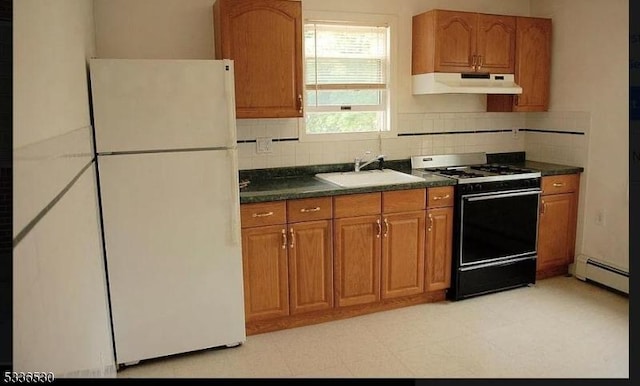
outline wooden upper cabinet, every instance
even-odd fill
[[[551,35],[551,19],[523,17],[517,17],[517,47],[515,81],[523,88],[523,93],[515,96],[514,111],[547,111],[549,102]]]
[[[470,67],[473,61],[473,56],[476,52],[476,33],[477,15],[473,13],[445,11],[437,11],[435,15],[436,28],[435,33],[435,72],[468,72],[474,70]]]
[[[513,73],[515,68],[516,22],[516,18],[512,16],[491,15],[485,14],[478,14],[477,33],[477,39],[478,71],[482,72],[499,73]]]
[[[515,17],[454,11],[432,10],[413,17],[412,48],[412,75],[433,72],[475,72],[512,73],[514,69],[514,58],[516,23]]]
[[[551,60],[551,19],[524,17],[516,17],[516,24],[515,82],[524,89],[521,95],[487,95],[487,111],[494,112],[508,112],[512,111],[523,112],[539,112],[548,110],[549,103]]]
[[[235,80],[236,118],[268,118],[299,117],[303,115],[302,96],[303,92],[302,73],[302,27],[301,2],[290,0],[217,0],[213,6],[214,24],[215,54],[216,59],[234,59]]]

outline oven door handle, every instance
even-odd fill
[[[506,260],[502,260],[469,266],[459,268],[460,272],[490,267],[494,267],[499,266],[508,265],[527,260],[537,260],[537,255],[529,255],[529,256],[517,258],[514,258]]]
[[[532,195],[538,195],[541,193],[539,189],[534,191],[515,192],[511,193],[502,193],[487,195],[472,197],[465,197],[464,199],[470,202],[487,200],[499,198],[515,197],[519,196]]]

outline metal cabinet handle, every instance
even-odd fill
[[[300,209],[300,212],[303,213],[315,212],[320,211],[321,208],[320,207],[316,207],[314,208],[306,208]]]
[[[553,183],[553,186],[556,187],[564,187],[565,185],[565,183]]]
[[[387,218],[384,218],[385,230],[384,237],[386,238],[388,237],[389,229],[389,224]]]
[[[264,212],[260,213],[255,213],[251,216],[255,218],[272,216],[275,213],[273,212]]]
[[[294,239],[295,241],[294,229],[292,228],[290,228],[290,234],[291,238],[290,243],[290,248],[294,248]]]
[[[303,103],[302,96],[300,93],[298,96],[298,107],[299,109],[298,111],[301,115],[303,112]]]
[[[471,66],[474,71],[476,70],[477,59],[477,55],[473,54],[475,55],[472,55],[472,66]]]
[[[382,232],[380,219],[377,219],[376,222],[378,228],[378,232],[376,236],[378,238],[380,238]]]
[[[514,98],[514,102],[515,106],[518,106],[519,100],[519,99],[518,95],[515,95]]]
[[[428,232],[431,232],[432,231],[433,223],[433,218],[431,212],[428,216],[429,219],[429,223]]]
[[[546,208],[546,204],[544,200],[542,200],[541,203],[542,203],[541,210],[540,214],[543,215],[545,214]]]
[[[286,230],[284,229],[283,228],[281,232],[282,234],[282,249],[286,249],[287,241]]]
[[[478,58],[478,62],[477,69],[480,70],[482,66],[483,62],[482,57],[482,55],[479,55]]]
[[[437,196],[433,197],[434,202],[435,201],[438,200],[447,199],[451,197],[449,196],[451,195],[447,194],[443,196]]]

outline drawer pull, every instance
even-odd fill
[[[437,196],[433,197],[433,199],[434,201],[439,200],[447,199],[451,197],[449,196],[451,195],[447,194],[443,196]]]
[[[388,237],[389,229],[389,224],[387,218],[384,218],[385,229],[384,236],[386,238]]]
[[[556,187],[564,187],[565,185],[565,183],[553,183],[553,186]]]
[[[382,232],[380,219],[377,219],[376,222],[378,230],[378,232],[376,236],[376,238],[380,238]]]
[[[303,213],[316,212],[320,211],[321,208],[320,207],[316,207],[314,208],[304,208],[300,209],[300,212]]]
[[[271,216],[275,213],[271,211],[270,212],[254,213],[252,216],[255,218],[262,217],[266,217]]]

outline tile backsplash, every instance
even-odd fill
[[[367,151],[378,154],[384,154],[388,160],[405,159],[418,154],[440,154],[474,152],[479,151],[489,153],[527,151],[527,159],[581,166],[585,165],[591,114],[584,112],[506,113],[475,113],[421,113],[399,114],[397,121],[397,137],[366,140],[311,142],[299,142],[298,131],[302,123],[302,119],[238,119],[237,124],[239,166],[241,170],[278,167],[350,162]],[[259,136],[273,138],[272,152],[268,153],[256,153],[256,140]]]

